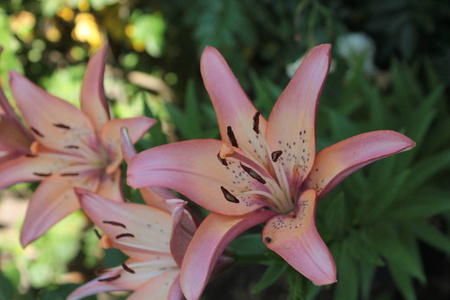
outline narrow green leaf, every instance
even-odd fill
[[[358,274],[357,265],[353,258],[352,259],[351,251],[349,251],[349,246],[345,241],[340,256],[337,262],[337,269],[339,270],[338,281],[336,284],[336,290],[334,296],[334,300],[357,300],[358,294],[359,278]]]
[[[259,281],[254,287],[252,290],[252,293],[257,293],[265,289],[273,284],[284,274],[287,269],[288,265],[287,263],[273,262],[268,267],[263,275]]]
[[[8,300],[13,299],[14,294],[15,294],[13,285],[12,284],[7,277],[3,275],[3,274],[0,269],[0,300]]]
[[[420,219],[432,216],[441,213],[450,211],[450,191],[434,189],[423,189],[414,193],[403,199],[390,209],[389,213],[389,217],[401,220],[402,219]]]
[[[435,248],[447,253],[450,254],[450,241],[449,237],[445,235],[433,226],[427,223],[423,222],[412,222],[408,223],[408,227],[422,240],[426,243]]]

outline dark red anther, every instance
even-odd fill
[[[74,173],[67,172],[66,173],[62,173],[59,175],[64,177],[73,176],[78,176],[79,174],[80,173],[72,172]]]
[[[240,201],[226,189],[222,186],[220,187],[223,194],[226,200],[233,203],[240,203]]]
[[[42,177],[47,177],[52,175],[52,173],[48,172],[50,173],[43,173],[37,172],[33,172],[33,176],[34,175]]]
[[[238,147],[237,139],[236,138],[233,131],[232,132],[232,128],[233,127],[229,126],[227,128],[227,134],[230,141],[232,145],[232,146],[237,147]]]
[[[228,166],[228,164],[226,160],[226,159],[220,157],[220,151],[217,155],[218,160],[220,161],[222,165],[227,166]]]
[[[31,127],[31,130],[37,135],[43,138],[45,136],[35,128],[33,127]]]
[[[281,156],[283,152],[280,150],[278,150],[271,153],[271,158],[273,162],[276,162],[280,156]]]
[[[108,282],[113,281],[121,277],[121,275],[119,274],[117,275],[112,277],[97,279],[99,282]]]
[[[259,128],[259,118],[261,114],[260,112],[256,112],[254,116],[253,117],[253,130],[258,134],[260,133]]]
[[[127,227],[123,224],[115,221],[103,221],[104,224],[109,224],[115,226],[119,226],[125,228]]]
[[[134,238],[135,236],[133,234],[129,233],[123,233],[118,235],[114,238],[119,239],[125,237],[130,237]]]
[[[70,149],[79,149],[79,147],[75,145],[68,145],[63,148]]]
[[[126,271],[130,273],[135,274],[135,271],[129,267],[124,263],[122,263],[122,268]]]
[[[240,164],[240,165],[244,171],[248,174],[253,178],[259,182],[263,184],[267,183],[266,182],[259,174],[249,167],[246,166],[241,163]]]
[[[102,237],[96,228],[95,230],[94,228],[94,231],[99,240],[102,238]]]
[[[67,125],[60,123],[54,123],[53,126],[64,129],[71,129],[71,127]]]

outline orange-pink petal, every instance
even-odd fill
[[[15,71],[10,71],[10,84],[13,95],[19,108],[35,139],[41,144],[48,148],[61,152],[69,153],[75,156],[82,156],[90,152],[97,147],[97,141],[93,127],[86,115],[70,103],[51,95]]]
[[[211,47],[206,47],[201,58],[201,72],[204,83],[215,109],[222,140],[231,142],[229,136],[228,127],[229,125],[236,139],[238,146],[253,155],[253,150],[260,150],[256,131],[253,129],[255,124],[254,118],[257,111],[243,90],[225,60],[215,48]],[[263,138],[264,137],[267,123],[263,116],[257,115],[257,130]]]
[[[416,144],[411,139],[397,132],[388,130],[380,130],[361,134],[347,139],[330,146],[320,151],[317,155],[312,169],[308,177],[304,183],[304,188],[311,188],[315,189],[321,199],[324,196],[350,174],[370,163],[380,159],[412,148]]]
[[[202,222],[192,240],[187,250],[183,261],[180,278],[182,290],[188,300],[194,300],[199,299],[207,283],[215,264],[228,244],[239,235],[248,229],[271,218],[275,213],[268,210],[264,210],[243,216],[226,216],[212,213]]]
[[[90,59],[82,83],[80,97],[81,107],[82,111],[86,114],[92,123],[97,133],[100,132],[101,128],[110,118],[108,104],[105,96],[103,83],[104,79],[105,64],[106,54],[109,46],[106,43],[102,48],[95,53],[93,55]]]
[[[182,300],[184,296],[177,291],[179,284],[179,270],[171,270],[173,271],[168,271],[147,281],[147,282],[133,293],[126,299],[130,300],[134,300],[149,299],[150,294],[152,300]]]
[[[169,243],[172,229],[172,222],[170,214],[141,204],[119,202],[104,198],[98,195],[88,191],[80,189],[76,189],[82,209],[102,230],[112,241],[114,247],[126,250],[158,255],[166,255],[170,253],[170,247]]]
[[[38,238],[54,225],[65,217],[79,208],[78,200],[73,190],[74,186],[82,187],[91,189],[95,189],[98,184],[98,177],[89,173],[81,173],[77,176],[66,176],[62,177],[57,174],[53,175],[49,178],[41,183],[30,201],[20,235],[20,241],[23,248]]]
[[[107,122],[101,130],[101,142],[108,153],[111,161],[105,172],[110,173],[115,171],[121,163],[123,159],[121,148],[121,128],[126,126],[132,143],[137,142],[156,122],[156,120],[145,117],[135,117],[137,118],[119,119],[114,119]]]
[[[110,174],[101,174],[100,184],[96,193],[102,197],[121,202],[125,202],[125,198],[123,192],[122,185],[122,181],[121,170],[117,169],[114,173]]]
[[[217,157],[223,142],[216,140],[204,140],[185,141],[156,147],[140,153],[132,159],[128,169],[128,184],[135,188],[150,186],[159,186],[173,189],[183,194],[205,208],[215,212],[230,215],[242,215],[256,210],[266,204],[259,195],[245,195],[236,193],[246,190],[253,190],[266,189],[263,185],[246,174],[239,174],[238,168],[233,174],[229,168],[235,168],[238,163],[231,164],[224,166]],[[226,198],[222,187],[235,196],[238,201]]]
[[[290,82],[276,103],[270,115],[267,128],[266,138],[272,152],[281,150],[284,153],[280,156],[279,160],[283,165],[292,189],[292,193],[296,192],[301,182],[306,176],[311,168],[316,150],[315,129],[316,112],[319,99],[330,65],[330,45],[325,44],[316,47],[311,50],[303,61]]]
[[[266,223],[262,234],[263,240],[266,246],[278,254],[284,259],[294,268],[317,285],[324,285],[336,282],[336,269],[334,261],[327,247],[321,238],[317,230],[315,223],[315,213],[317,196],[313,188],[303,192],[300,196],[295,211],[288,215],[279,215],[274,217]]]

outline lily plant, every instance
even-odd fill
[[[30,201],[21,232],[20,241],[24,247],[42,235],[51,227],[69,214],[80,208],[74,187],[85,188],[107,198],[116,199],[122,198],[120,165],[123,159],[120,140],[120,127],[125,126],[129,129],[131,140],[135,143],[156,121],[145,117],[125,119],[111,119],[104,91],[103,82],[107,44],[93,55],[88,64],[82,84],[80,98],[81,110],[69,103],[48,93],[15,71],[10,71],[10,86],[17,105],[35,140],[30,147],[30,153],[9,161],[0,166],[0,189],[22,182],[41,182]]]
[[[397,132],[386,130],[364,133],[339,142],[316,153],[315,122],[318,102],[330,65],[330,45],[320,45],[310,51],[277,101],[267,121],[249,100],[224,59],[216,49],[207,46],[201,57],[201,74],[215,109],[222,140],[207,139],[184,141],[152,148],[139,154],[132,159],[128,171],[128,183],[133,187],[159,186],[176,190],[204,208],[212,211],[199,227],[187,250],[181,273],[181,285],[187,299],[197,299],[202,293],[213,263],[231,240],[258,222],[266,222],[262,234],[263,243],[316,285],[326,285],[336,282],[336,267],[330,252],[318,233],[315,223],[316,203],[347,176],[371,162],[411,148],[416,144],[411,139]]]
[[[30,132],[26,129],[10,104],[2,88],[0,86],[0,164],[23,155],[30,153],[30,147],[34,139]],[[2,51],[2,47],[0,45],[0,55]]]

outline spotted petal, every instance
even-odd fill
[[[40,144],[57,151],[80,155],[84,153],[90,153],[90,149],[96,149],[97,141],[93,127],[86,115],[70,103],[51,95],[15,71],[10,71],[10,83],[11,89],[17,104],[22,113],[25,120],[32,132],[34,137]]]
[[[394,131],[386,130],[378,131],[365,133],[352,137],[330,146],[322,150],[317,154],[312,170],[304,184],[305,188],[312,188],[316,190],[321,199],[331,190],[350,174],[370,163],[385,157],[404,151],[408,150],[415,145],[414,141],[403,135]]]
[[[198,299],[203,291],[217,261],[219,257],[230,242],[246,230],[258,224],[266,221],[276,214],[268,210],[263,210],[244,216],[226,216],[212,213],[202,222],[192,240],[187,250],[183,261],[180,278],[182,290],[188,300]]]
[[[288,215],[280,215],[276,216],[267,222],[263,230],[263,240],[267,247],[277,253],[283,258],[294,268],[317,285],[324,285],[336,282],[336,269],[334,261],[327,247],[318,233],[315,223],[315,213],[317,196],[313,188],[305,191],[301,194],[295,211]]]
[[[21,231],[20,240],[23,248],[38,238],[54,225],[68,215],[80,208],[76,195],[73,190],[74,186],[91,189],[95,189],[99,183],[98,176],[89,172],[84,172],[75,177],[70,176],[62,177],[57,174],[52,175],[51,177],[41,183],[35,192],[29,204]]]
[[[231,142],[228,126],[230,126],[236,140],[238,146],[253,155],[254,150],[260,151],[260,142],[254,129],[254,125],[258,124],[257,131],[264,137],[267,122],[263,117],[258,115],[254,121],[254,118],[257,111],[243,90],[224,59],[218,51],[212,47],[206,47],[201,58],[201,72],[205,86],[214,106],[222,139]],[[261,162],[265,160],[265,147],[259,154]]]
[[[308,54],[294,75],[291,81],[282,94],[276,103],[270,115],[267,130],[266,138],[272,151],[276,151],[281,150],[283,153],[279,160],[283,165],[292,187],[298,188],[298,184],[308,173],[312,166],[315,153],[315,126],[316,112],[319,99],[330,65],[330,45],[321,45],[312,49]]]
[[[145,117],[135,117],[137,118],[121,119],[114,119],[107,122],[103,127],[101,131],[101,142],[107,151],[112,162],[108,166],[106,171],[108,173],[114,172],[123,160],[121,148],[121,128],[125,126],[128,130],[132,144],[136,142],[156,123],[156,120]]]
[[[78,288],[70,294],[67,298],[67,300],[75,300],[82,299],[88,296],[93,295],[100,293],[107,292],[123,290],[123,289],[117,286],[112,282],[108,281],[107,282],[108,278],[115,278],[120,272],[120,270],[113,270],[108,272],[97,278],[85,284]]]
[[[127,300],[135,300],[148,299],[150,294],[152,300],[181,300],[185,297],[180,293],[179,284],[179,270],[172,270],[174,271],[169,271],[151,279],[147,282],[130,296]]]
[[[71,166],[69,165],[77,160],[69,155],[45,152],[41,152],[37,157],[27,156],[22,156],[5,163],[0,166],[0,188],[7,187],[22,182],[31,182],[44,180],[54,173],[60,174],[78,172],[84,168],[80,165],[76,166]]]
[[[88,191],[80,189],[76,189],[81,206],[85,212],[102,230],[114,242],[114,246],[127,250],[146,253],[161,254],[166,254],[170,253],[170,246],[169,244],[172,226],[172,221],[170,215],[164,212],[141,204],[127,203],[119,202],[107,199]]]
[[[235,191],[252,190],[265,190],[264,186],[243,172],[237,163],[230,163],[225,167],[217,158],[223,142],[209,139],[178,142],[153,148],[140,153],[132,159],[128,169],[128,182],[132,187],[137,188],[148,186],[159,186],[173,189],[183,194],[205,208],[212,211],[228,215],[242,215],[253,211],[265,205],[258,195],[251,195],[237,194],[233,196],[225,197],[227,191],[231,196]]]
[[[108,47],[106,43],[102,48],[95,53],[93,55],[90,59],[82,83],[80,96],[81,108],[84,113],[89,117],[97,133],[101,130],[102,126],[110,119],[109,110],[106,99],[103,86],[105,66],[105,60]]]

